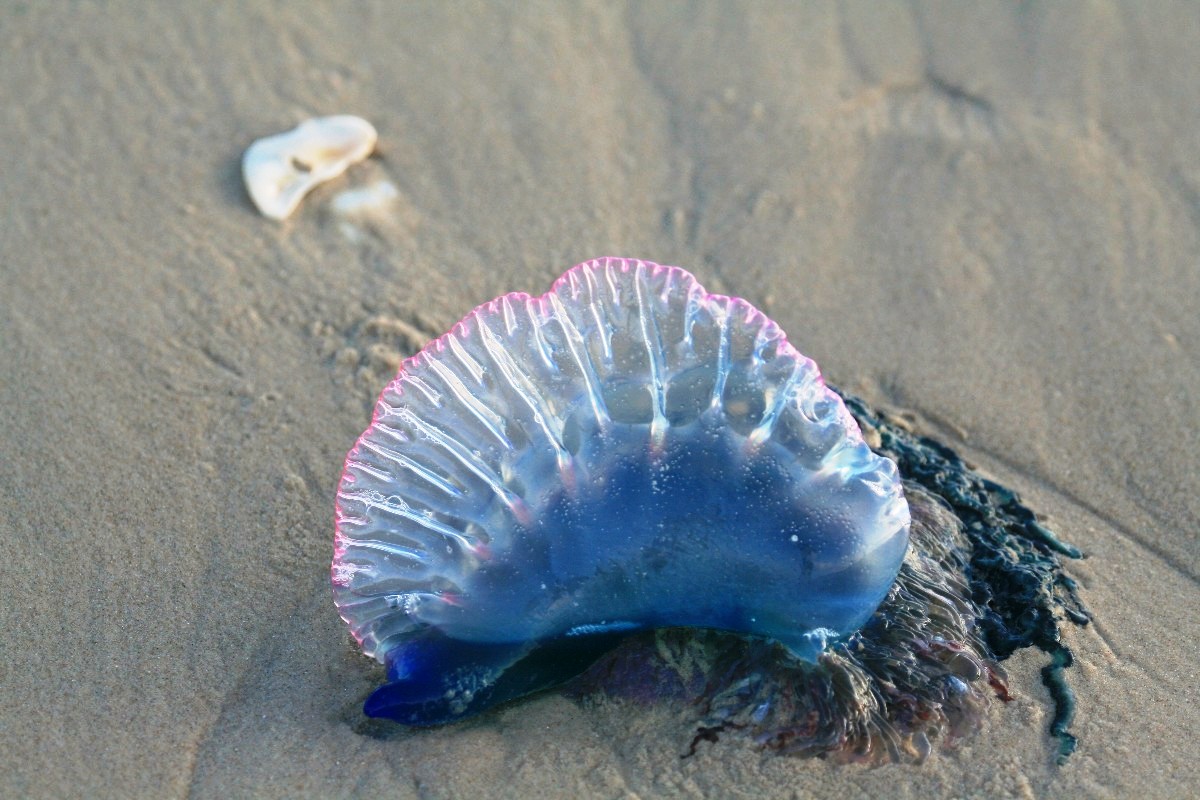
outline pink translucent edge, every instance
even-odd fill
[[[703,294],[701,303],[719,305],[727,303],[730,310],[740,312],[746,324],[758,324],[776,334],[777,355],[794,358],[802,363],[806,362],[814,372],[817,385],[825,391],[826,397],[836,402],[838,417],[847,435],[856,443],[862,440],[861,431],[840,397],[827,387],[817,364],[794,348],[781,327],[750,302],[742,298],[707,292],[693,274],[681,267],[660,265],[653,262],[616,257],[601,257],[576,264],[556,279],[548,291],[536,297],[524,292],[510,292],[479,305],[457,322],[448,332],[429,342],[416,353],[402,362],[395,377],[381,392],[374,408],[371,423],[358,438],[347,455],[338,484],[338,489],[354,479],[350,474],[351,464],[363,441],[373,432],[380,417],[384,413],[382,397],[396,385],[409,368],[419,364],[430,355],[444,351],[451,337],[466,338],[470,331],[470,324],[479,317],[493,317],[505,302],[513,304],[529,301],[544,303],[563,286],[587,269],[600,270],[615,268],[624,273],[636,270],[639,266],[647,270],[651,278],[667,274],[668,284],[678,280],[699,288]],[[338,580],[335,569],[345,549],[340,542],[340,499],[335,503],[335,537],[331,576],[334,585],[341,586],[346,582]],[[363,640],[351,631],[360,644]]]

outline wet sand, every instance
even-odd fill
[[[1200,624],[1200,469],[1200,12],[1194,4],[899,5],[635,4],[408,6],[372,2],[338,12],[252,0],[235,8],[36,2],[0,11],[0,413],[0,592],[0,796],[789,797],[1188,796],[1200,780],[1196,670]],[[640,257],[690,268],[710,290],[744,296],[773,315],[834,384],[900,413],[1015,489],[1088,558],[1069,567],[1097,621],[1065,634],[1076,653],[1079,753],[1056,767],[1039,652],[1024,651],[1006,663],[1016,701],[994,707],[983,732],[921,765],[867,769],[770,756],[732,738],[681,761],[680,716],[610,704],[587,709],[553,692],[456,727],[377,738],[358,708],[380,673],[353,648],[328,594],[333,494],[344,457],[397,363],[481,302],[512,289],[540,293],[571,264],[602,254]],[[377,155],[311,195],[284,225],[259,217],[242,188],[237,161],[251,140],[330,113],[361,114],[381,132]],[[390,206],[352,218],[335,212],[337,195],[387,179],[399,189]]]

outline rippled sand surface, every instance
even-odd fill
[[[0,796],[732,797],[1187,796],[1200,779],[1195,668],[1200,608],[1200,424],[1200,10],[1193,4],[898,5],[680,4],[467,5],[368,3],[338,12],[252,0],[237,7],[46,2],[9,5],[0,18],[0,431]],[[458,727],[386,736],[360,720],[360,700],[381,677],[353,647],[329,597],[333,495],[344,456],[397,363],[479,303],[511,289],[540,293],[570,264],[608,253],[688,266],[710,290],[742,296],[772,314],[835,384],[900,413],[1018,491],[1089,558],[1070,567],[1097,622],[1067,634],[1077,657],[1079,753],[1055,767],[1040,654],[1027,650],[1007,663],[1015,702],[995,707],[985,731],[922,765],[869,769],[770,757],[729,739],[680,760],[689,732],[685,715],[543,696]],[[316,114],[363,115],[380,130],[377,156],[313,193],[284,225],[259,217],[240,184],[239,155],[250,142]],[[378,207],[338,201],[340,193],[387,185]]]

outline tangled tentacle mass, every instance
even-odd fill
[[[873,449],[898,463],[912,517],[910,548],[893,588],[870,621],[855,635],[831,644],[815,665],[798,661],[768,641],[741,638],[716,631],[663,630],[630,639],[596,664],[570,688],[581,700],[601,694],[641,702],[686,701],[698,708],[698,730],[685,755],[725,734],[745,735],[764,748],[780,752],[870,763],[923,760],[938,741],[950,743],[977,730],[992,699],[1009,700],[1006,676],[999,663],[1020,648],[1036,646],[1051,656],[1042,676],[1056,705],[1050,731],[1057,741],[1060,762],[1073,752],[1078,742],[1068,729],[1074,713],[1074,698],[1063,672],[1074,660],[1059,631],[1064,622],[1085,625],[1091,619],[1060,559],[1081,557],[1076,549],[1058,540],[1014,492],[972,471],[952,450],[930,438],[916,436],[853,396],[842,395]]]

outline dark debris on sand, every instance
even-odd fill
[[[968,575],[975,603],[985,611],[980,623],[985,642],[997,659],[1004,660],[1017,650],[1034,645],[1051,656],[1051,663],[1043,669],[1042,677],[1056,705],[1050,731],[1059,741],[1059,761],[1065,760],[1077,747],[1077,739],[1068,729],[1074,715],[1075,699],[1063,671],[1075,661],[1071,650],[1061,641],[1060,622],[1062,615],[1076,625],[1086,625],[1092,617],[1077,595],[1077,584],[1065,572],[1058,556],[1077,559],[1083,556],[1075,547],[1063,542],[1037,520],[1036,514],[1022,503],[1016,492],[981,476],[966,465],[954,451],[931,438],[914,435],[892,423],[854,396],[843,395],[844,401],[864,432],[878,432],[879,442],[872,444],[874,450],[895,460],[904,479],[917,483],[946,502],[961,521],[972,546]]]

